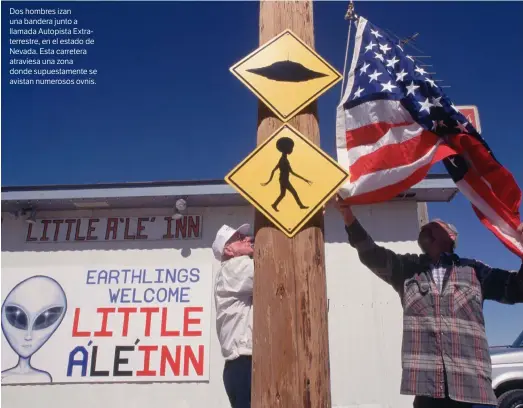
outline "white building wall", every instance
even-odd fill
[[[412,398],[399,395],[401,368],[400,356],[402,327],[400,302],[397,294],[361,264],[355,251],[348,245],[340,216],[332,209],[328,209],[325,220],[326,260],[329,307],[329,334],[333,407],[369,408],[378,407],[402,408],[410,405]],[[100,264],[129,264],[135,262],[141,264],[148,258],[157,263],[167,262],[180,254],[194,258],[196,262],[214,262],[210,247],[216,231],[222,224],[236,225],[253,221],[253,210],[248,207],[192,209],[191,214],[203,214],[203,236],[201,240],[128,242],[37,244],[25,245],[25,222],[4,217],[2,227],[2,268],[30,268]],[[1,407],[10,408],[42,407],[65,408],[119,407],[126,408],[162,408],[166,406],[174,408],[229,408],[222,381],[223,359],[221,355],[214,324],[214,303],[211,336],[210,381],[203,383],[123,383],[2,386]],[[400,253],[417,251],[418,211],[416,202],[399,202],[354,209],[362,223],[377,241]],[[169,215],[166,210],[119,210],[113,214],[110,210],[74,211],[74,217],[111,216]],[[43,217],[67,217],[72,213],[38,214]],[[2,353],[12,353],[2,335]]]

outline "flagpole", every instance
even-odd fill
[[[343,95],[345,88],[346,71],[348,59],[348,54],[351,34],[351,30],[353,22],[359,17],[355,14],[354,7],[354,2],[351,0],[349,3],[348,9],[345,16],[345,20],[349,20],[349,26],[346,44],[346,49],[344,63],[342,82],[340,94],[340,102],[343,97]]]

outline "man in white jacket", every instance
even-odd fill
[[[236,229],[225,225],[219,229],[212,247],[214,255],[221,264],[216,276],[214,291],[216,311],[216,326],[223,356],[226,360],[223,373],[224,386],[233,408],[250,408],[251,392],[252,344],[252,327],[253,323],[252,298],[254,269],[253,254],[253,239],[248,235],[251,225],[245,224]]]

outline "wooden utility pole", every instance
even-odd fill
[[[252,408],[331,408],[327,302],[323,228],[323,214],[317,214],[297,235],[290,239],[277,229],[258,211],[255,218],[256,237],[254,295]],[[307,44],[314,49],[313,17],[312,1],[269,1],[261,0],[260,5],[260,46],[286,29],[290,29]],[[316,101],[291,120],[290,124],[319,146],[320,141]],[[257,141],[258,145],[267,139],[282,124],[263,103],[259,101],[259,111]]]

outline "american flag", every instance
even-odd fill
[[[441,160],[459,189],[470,201],[481,222],[495,234],[510,250],[523,258],[523,244],[518,239],[517,228],[520,222],[519,208],[521,200],[521,192],[511,173],[496,160],[488,146],[474,127],[459,111],[428,72],[396,41],[388,37],[384,31],[373,25],[363,17],[359,16],[352,62],[344,95],[337,109],[336,133],[338,162],[350,171],[350,180],[338,193],[348,204],[367,204],[385,201],[393,198],[423,179],[433,164]]]

